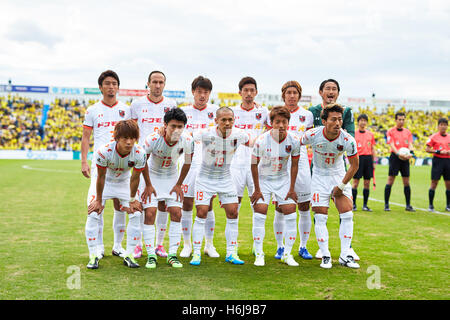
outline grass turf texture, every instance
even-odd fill
[[[189,266],[190,259],[179,258],[184,265],[183,269],[173,269],[167,265],[165,259],[159,258],[156,270],[145,269],[146,253],[139,261],[141,269],[128,269],[122,263],[122,259],[111,255],[113,239],[112,224],[112,202],[108,200],[105,212],[104,244],[106,256],[102,259],[98,270],[87,270],[88,254],[84,233],[86,217],[86,199],[89,182],[80,172],[80,161],[0,160],[0,183],[1,215],[0,251],[3,262],[0,266],[0,299],[152,299],[236,300],[281,299],[449,299],[449,229],[450,216],[420,211],[413,213],[405,212],[404,207],[392,205],[390,214],[383,211],[383,202],[368,201],[373,213],[356,211],[355,218],[353,247],[361,259],[359,271],[341,267],[337,260],[340,250],[338,214],[333,205],[328,219],[329,245],[333,260],[333,268],[327,271],[319,267],[320,260],[303,260],[297,256],[299,238],[292,251],[300,267],[290,267],[273,258],[276,248],[272,227],[273,207],[269,207],[264,248],[266,255],[266,267],[255,267],[252,253],[252,219],[248,197],[244,197],[239,222],[239,255],[246,263],[242,267],[225,263],[225,215],[215,202],[216,222],[215,245],[222,257],[216,258],[203,257],[200,267]],[[414,207],[427,208],[430,177],[430,167],[411,167],[412,203]],[[377,189],[370,194],[371,198],[382,200],[387,174],[387,166],[377,166],[376,173]],[[435,208],[442,213],[445,209],[445,188],[441,179],[436,193]],[[404,203],[402,180],[398,176],[392,191],[391,202]],[[372,268],[380,268],[380,289],[369,289],[367,285],[375,275]],[[307,248],[313,256],[318,249],[313,226]],[[80,289],[69,289],[74,282],[78,277]],[[23,165],[46,171],[24,169]],[[359,197],[362,197],[362,180],[359,189]],[[358,197],[358,208],[362,207],[362,200]],[[168,248],[168,231],[164,242]]]

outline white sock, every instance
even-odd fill
[[[277,248],[284,247],[283,240],[283,235],[285,223],[283,213],[279,212],[280,211],[275,210],[275,215],[274,217],[273,226],[275,237],[277,244]]]
[[[99,215],[99,219],[98,224],[99,225],[97,241],[97,247],[99,247],[103,250],[104,250],[103,237],[104,221],[103,217],[104,215],[104,211],[101,211],[103,212]]]
[[[156,246],[162,245],[164,240],[166,229],[167,231],[168,216],[168,212],[158,210],[157,213],[155,223],[157,229],[156,230]]]
[[[306,248],[306,245],[310,235],[311,226],[312,226],[311,216],[309,210],[307,211],[299,211],[299,220],[298,227],[300,239],[300,247],[298,248]]]
[[[341,242],[341,256],[343,257],[347,257],[347,253],[350,248],[351,242],[353,235],[353,211],[349,211],[344,213],[340,214],[340,217],[341,221],[339,231],[339,235]]]
[[[147,252],[148,255],[155,255],[155,233],[156,235],[155,225],[150,225],[144,224],[143,227],[143,236],[145,245]]]
[[[88,247],[90,256],[91,255],[97,255],[97,244],[99,224],[99,217],[97,213],[96,212],[92,212],[91,214],[87,216],[87,217],[85,228],[85,232],[86,240]]]
[[[114,247],[121,247],[124,236],[126,229],[126,212],[121,211],[117,210],[114,210],[113,222],[114,242]]]
[[[193,248],[194,254],[201,254],[201,250],[202,242],[204,236],[205,226],[206,219],[196,217],[194,223],[192,233]]]
[[[169,250],[168,254],[177,254],[178,248],[180,244],[181,238],[181,223],[179,222],[172,221],[170,222],[169,233]]]
[[[213,210],[212,210],[208,212],[205,224],[205,246],[208,245],[213,245],[213,241],[215,225],[215,214]]]
[[[127,236],[126,255],[132,254],[137,244],[140,243],[141,234],[140,221],[141,212],[136,212],[132,214],[128,214],[129,218],[127,229]]]
[[[181,222],[182,233],[183,237],[184,245],[187,245],[191,246],[191,240],[192,220],[192,214],[193,216],[192,210],[190,211],[184,211],[183,209],[182,213]]]
[[[328,232],[326,222],[327,224],[328,215],[324,214],[316,214],[314,215],[315,221],[315,231],[319,247],[321,251],[323,256],[327,256],[329,257],[331,256],[328,248]]]
[[[227,256],[236,252],[237,243],[238,235],[238,219],[228,219],[227,217],[225,232],[227,248],[226,247],[227,252]]]
[[[286,255],[290,255],[291,253],[292,248],[295,242],[297,234],[297,213],[296,212],[289,214],[285,215],[285,233],[284,231],[285,237],[285,247],[284,254]]]
[[[253,216],[253,226],[252,230],[254,243],[255,247],[255,251],[257,255],[263,254],[263,243],[265,235],[265,224],[267,216],[264,214],[258,213],[254,213]]]

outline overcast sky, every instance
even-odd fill
[[[303,87],[304,95],[316,95],[321,81],[328,78],[336,78],[340,83],[342,96],[366,97],[375,92],[378,98],[405,98],[450,99],[450,0],[420,1],[327,1],[242,0],[214,1],[43,1],[1,1],[0,16],[0,85],[12,78],[13,84],[77,87],[96,87],[99,74],[108,68],[118,72],[123,89],[143,89],[149,72],[156,69],[164,71],[167,76],[166,90],[189,90],[192,80],[200,74],[212,79],[214,92],[238,92],[237,84],[243,76],[252,76],[257,80],[259,92],[280,94],[281,85],[288,80],[298,80]]]

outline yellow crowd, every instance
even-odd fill
[[[27,98],[18,96],[9,96],[0,98],[0,113],[1,119],[0,126],[0,149],[45,150],[68,151],[80,151],[81,147],[82,127],[83,118],[87,107],[97,101],[80,101],[73,99],[55,99],[50,105],[45,124],[43,128],[39,127],[43,111],[43,101],[33,101]],[[425,152],[425,143],[429,136],[437,131],[437,120],[442,117],[450,117],[450,112],[445,113],[441,111],[409,111],[403,110],[406,114],[406,121],[405,126],[413,133],[415,155],[420,158],[431,156]],[[389,156],[389,147],[385,141],[385,132],[395,126],[394,116],[396,111],[394,107],[390,107],[386,112],[378,113],[376,109],[367,107],[359,107],[356,111],[353,107],[356,129],[357,127],[356,120],[359,114],[364,113],[369,116],[369,129],[375,134],[377,156]],[[229,101],[215,101],[221,106],[230,106],[237,103]],[[180,103],[179,108],[188,104]],[[309,104],[302,107],[308,108]],[[132,103],[128,100],[127,104]]]

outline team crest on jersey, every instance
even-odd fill
[[[257,120],[260,120],[262,116],[262,114],[260,113],[256,113],[255,115]]]
[[[128,167],[134,167],[135,166],[135,162],[133,161],[128,161]]]
[[[165,114],[166,113],[170,110],[170,107],[165,107],[164,110]]]
[[[306,119],[307,118],[303,115],[299,115],[299,120],[302,122],[304,122]]]
[[[214,117],[214,113],[212,112],[208,112],[208,118],[213,119]]]
[[[338,143],[337,148],[337,150],[342,151],[343,151],[344,146],[343,145],[339,145]]]
[[[125,111],[123,110],[119,110],[119,115],[123,118],[125,115]]]
[[[285,147],[285,151],[288,153],[290,153],[292,149],[292,146],[290,145],[286,145]]]

